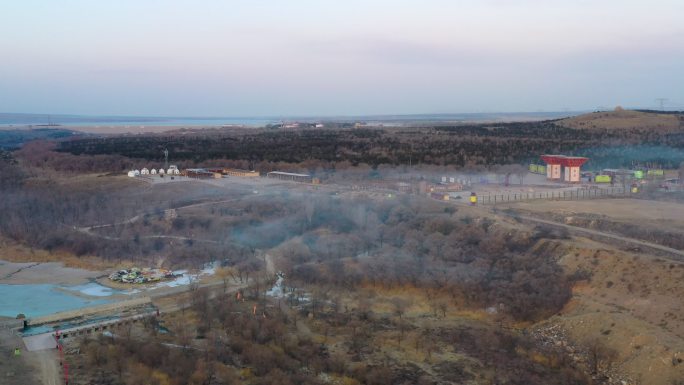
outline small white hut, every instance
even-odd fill
[[[128,174],[127,172],[128,177],[135,177],[135,175],[134,171],[128,171]]]
[[[141,175],[149,175],[150,173],[149,169],[145,168],[142,168],[140,172]]]
[[[140,176],[140,172],[139,170],[135,170],[133,171],[134,175],[135,176]]]
[[[162,168],[160,168],[158,172],[160,174],[158,175],[163,175],[165,174],[165,170]]]
[[[157,174],[157,170],[153,168],[153,169],[150,170],[150,174],[152,175],[156,175]]]

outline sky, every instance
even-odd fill
[[[666,107],[684,109],[684,1],[680,0],[285,0],[133,0],[102,1],[80,0],[0,0],[0,112],[108,115],[193,116],[299,116],[488,112],[574,111],[616,106],[656,108],[656,98],[667,98]]]

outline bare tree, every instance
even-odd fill
[[[588,342],[587,347],[588,347],[589,361],[591,372],[598,377],[606,377],[617,357],[617,351],[607,346],[604,341],[596,338],[594,338]]]

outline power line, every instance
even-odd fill
[[[663,111],[665,110],[665,103],[669,100],[666,98],[656,98],[655,100],[659,103],[660,107],[660,110]]]

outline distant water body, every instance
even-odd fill
[[[185,118],[181,117],[177,118],[172,117],[168,118],[164,117],[112,117],[57,115],[17,114],[6,114],[0,113],[0,127],[24,127],[28,126],[39,127],[56,127],[60,126],[69,127],[114,126],[164,126],[168,127],[189,126],[219,126],[232,125],[260,127],[277,121],[272,119],[254,118]]]
[[[408,125],[418,122],[430,122],[443,123],[456,122],[512,121],[553,119],[576,115],[583,112],[534,112],[512,113],[483,113],[437,114],[391,115],[353,116],[299,116],[277,117],[152,117],[130,116],[90,116],[0,113],[0,127],[25,127],[29,126],[38,127],[50,126],[77,127],[89,127],[100,126],[141,128],[148,127],[203,127],[238,126],[258,127],[285,122],[362,122],[392,125]]]

